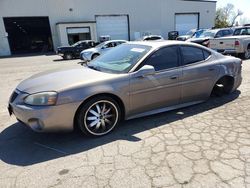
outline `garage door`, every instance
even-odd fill
[[[192,29],[196,29],[199,28],[199,14],[197,13],[195,14],[176,14],[175,17],[176,26],[175,27],[176,31],[179,31],[179,34],[182,35],[183,35]]]
[[[105,35],[109,35],[110,36],[112,40],[122,39],[125,40],[129,40],[128,21],[128,16],[126,15],[120,16],[96,16],[97,32],[98,38],[101,36]]]
[[[8,39],[11,51],[12,54],[16,54],[35,53],[39,52],[40,53],[45,53],[51,51],[53,51],[52,38],[50,26],[49,19],[48,17],[6,17],[8,18],[3,18],[6,31],[8,34]]]

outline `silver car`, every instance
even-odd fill
[[[89,61],[94,59],[100,55],[119,45],[128,42],[124,40],[112,40],[104,42],[93,48],[87,49],[88,50],[83,50],[80,54],[80,56],[81,60],[85,61]]]
[[[20,83],[10,98],[9,105],[9,110],[10,114],[14,113],[18,120],[24,123],[36,131],[69,131],[74,129],[74,127],[79,127],[81,131],[89,135],[99,136],[104,135],[112,131],[119,122],[124,119],[126,120],[140,117],[184,107],[202,102],[208,99],[212,93],[220,95],[231,93],[237,89],[240,85],[242,80],[241,73],[241,60],[233,57],[227,57],[205,47],[192,43],[173,41],[162,41],[160,42],[134,42],[123,44],[111,50],[83,66],[68,70],[64,70],[52,71],[35,75]]]

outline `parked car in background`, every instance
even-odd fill
[[[70,46],[62,46],[57,48],[57,54],[63,57],[63,59],[70,60],[74,58],[79,58],[80,56],[81,51],[85,50],[86,49],[95,47],[96,43],[94,41],[90,40],[82,40],[84,41],[80,41]]]
[[[168,40],[176,40],[179,35],[179,32],[177,31],[171,31],[169,32],[168,33]]]
[[[153,41],[164,40],[164,38],[162,36],[158,35],[150,35],[148,36],[144,36],[142,40],[145,41]]]
[[[216,29],[208,30],[204,32],[198,37],[194,37],[187,40],[189,42],[197,43],[198,44],[208,47],[209,45],[209,39],[214,38],[218,38],[226,36],[229,36],[233,34],[233,29],[229,28],[226,28],[222,29]]]
[[[205,29],[197,29],[199,30],[195,29],[194,29],[190,30],[190,31],[185,34],[187,35],[183,35],[176,38],[176,40],[183,41],[185,41],[193,37],[196,38],[197,38],[205,31],[207,30]]]
[[[94,48],[86,49],[88,50],[83,50],[80,54],[80,56],[81,60],[86,61],[90,61],[94,59],[105,52],[106,52],[113,48],[114,47],[115,47],[119,45],[128,42],[125,40],[109,40],[111,41],[107,41],[100,44]]]
[[[210,45],[209,47],[223,54],[227,54],[234,55],[241,57],[242,59],[246,59],[250,58],[250,26],[242,26],[244,27],[239,27],[235,28],[235,30],[233,36],[228,37],[224,37],[216,39],[210,39]]]
[[[145,42],[140,41],[124,44],[112,49],[94,60],[76,68],[62,70],[58,70],[54,72],[42,73],[35,75],[20,83],[15,90],[10,98],[9,105],[9,113],[15,115],[19,121],[23,122],[34,130],[39,132],[54,131],[69,131],[77,127],[85,134],[95,136],[101,136],[106,134],[113,130],[118,124],[123,119],[127,120],[197,104],[207,100],[213,92],[219,95],[228,94],[236,90],[241,85],[241,60],[237,58],[224,56],[212,50],[196,44],[177,41]]]

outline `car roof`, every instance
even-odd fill
[[[128,42],[125,40],[107,40],[109,41],[105,41],[105,43],[114,42]]]
[[[184,41],[170,40],[163,40],[161,41],[138,41],[128,42],[128,44],[142,45],[149,46],[155,49],[160,48],[165,46],[174,45],[185,45],[194,46],[202,48],[204,47],[198,44]]]
[[[211,31],[216,32],[226,30],[234,30],[231,28],[218,28],[216,29],[210,29],[206,30],[207,32]]]
[[[250,28],[250,26],[237,26],[239,27],[235,27],[235,29],[241,29]]]

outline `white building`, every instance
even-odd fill
[[[216,8],[216,2],[212,1],[190,0],[17,0],[0,0],[0,56],[8,55],[18,53],[24,53],[38,51],[47,51],[52,50],[61,45],[68,45],[79,40],[90,39],[98,41],[100,36],[105,35],[110,35],[112,39],[119,39],[134,40],[148,34],[158,34],[167,39],[169,31],[177,30],[181,34],[195,28],[210,28],[214,26],[214,20]]]

